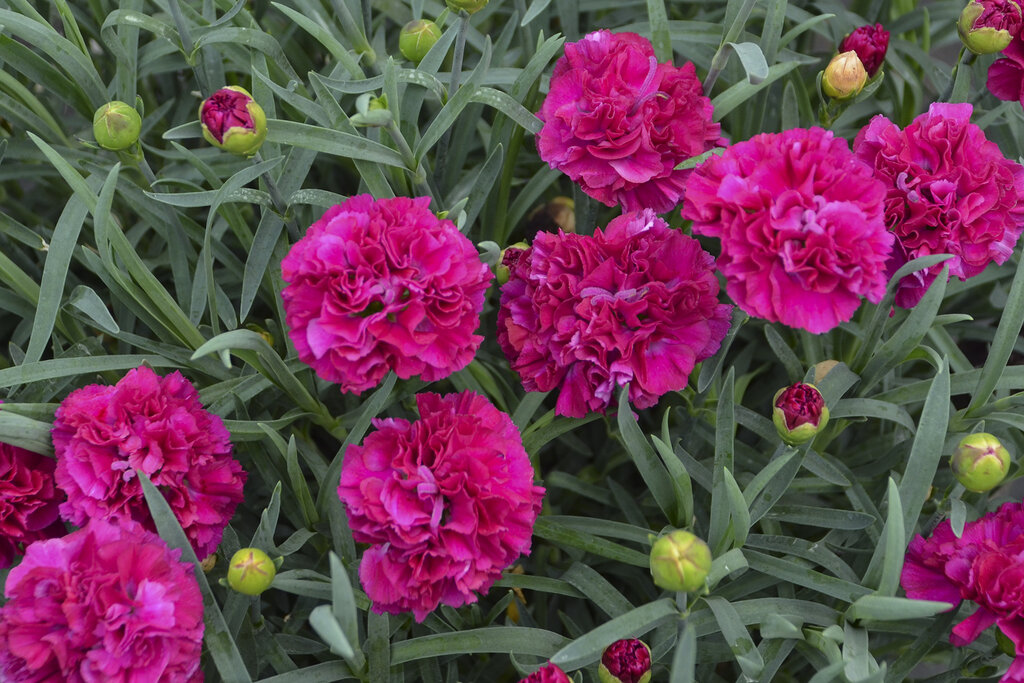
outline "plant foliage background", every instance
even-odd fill
[[[646,0],[495,0],[465,22],[435,0],[0,0],[0,343],[0,440],[48,454],[54,408],[72,389],[97,381],[112,383],[142,362],[163,373],[178,368],[199,388],[204,405],[224,419],[250,480],[212,569],[200,575],[208,622],[204,666],[209,681],[307,683],[334,681],[515,681],[549,659],[591,682],[603,647],[619,637],[642,635],[652,647],[658,681],[995,681],[1009,663],[990,630],[969,647],[953,648],[946,640],[956,614],[900,597],[899,576],[908,539],[947,515],[960,525],[1014,497],[1012,485],[988,494],[969,494],[952,478],[946,460],[960,436],[981,429],[998,435],[1014,454],[1022,452],[1024,278],[1019,256],[966,282],[936,283],[916,309],[890,311],[892,295],[826,335],[813,335],[737,315],[723,349],[693,373],[689,387],[636,414],[622,398],[616,416],[554,417],[554,396],[524,393],[494,340],[497,287],[491,288],[480,329],[487,339],[471,365],[429,389],[443,392],[472,389],[512,415],[547,493],[530,554],[472,607],[438,609],[423,622],[371,613],[358,581],[358,557],[336,490],[344,447],[360,442],[374,416],[411,416],[411,398],[427,384],[393,377],[361,396],[343,395],[296,360],[284,329],[279,263],[288,248],[325,209],[354,194],[431,196],[433,211],[446,211],[493,265],[501,248],[566,223],[556,197],[574,198],[575,229],[584,234],[614,216],[540,161],[534,145],[538,111],[562,45],[600,27],[650,36],[661,58],[722,70],[711,95],[724,135],[733,140],[819,122],[816,78],[845,34],[865,23],[881,22],[892,34],[882,84],[846,110],[831,128],[849,140],[877,112],[904,126],[939,98],[975,103],[974,119],[1011,159],[1018,156],[1024,129],[1021,104],[997,101],[984,87],[985,56],[956,72],[959,2],[752,0],[701,2]],[[270,118],[268,141],[251,161],[204,144],[195,112],[202,98],[228,83],[248,87]],[[690,528],[708,540],[715,557],[708,595],[676,596],[654,587],[647,565],[651,539],[667,527]],[[812,444],[783,446],[770,420],[771,399],[778,387],[813,376],[813,364],[830,359],[842,362],[820,382],[833,420]],[[143,114],[142,156],[104,151],[92,141],[92,112],[111,98],[136,103]],[[271,591],[251,599],[221,586],[226,556],[250,544],[285,559]],[[436,19],[445,33],[418,67],[401,58],[397,43],[402,24],[416,17]],[[183,536],[159,495],[149,497],[164,539],[183,547]]]

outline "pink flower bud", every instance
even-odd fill
[[[889,32],[884,29],[880,23],[873,26],[867,25],[858,28],[845,38],[840,45],[839,52],[855,51],[866,69],[869,78],[873,78],[880,68],[885,58],[889,41]]]
[[[779,434],[785,442],[791,445],[798,445],[811,439],[828,423],[829,411],[819,390],[812,384],[798,383],[778,391],[773,400],[773,420]]]
[[[250,157],[257,152],[267,135],[267,123],[264,111],[244,88],[237,86],[228,86],[215,92],[200,105],[199,115],[204,137],[210,144],[230,152]]]
[[[986,433],[974,433],[963,438],[951,457],[950,464],[957,479],[967,490],[979,493],[989,491],[1001,483],[1009,470],[1010,462],[1010,455],[1008,451],[994,435]]]
[[[637,639],[621,639],[608,646],[603,653],[599,670],[599,679],[601,683],[648,683],[651,679],[651,673],[652,661],[649,646]]]
[[[989,54],[1001,51],[1009,45],[1015,35],[1019,34],[1022,26],[1022,11],[1020,5],[1012,0],[971,0],[963,10],[957,24],[958,32],[962,41],[967,48],[976,54]]]
[[[519,242],[502,250],[500,258],[496,268],[496,277],[498,285],[503,285],[510,280],[511,272],[529,247],[525,242]]]
[[[573,683],[568,676],[561,668],[554,664],[550,663],[525,678],[521,679],[519,683]]]

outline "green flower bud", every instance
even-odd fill
[[[812,384],[799,383],[779,390],[775,395],[773,401],[773,421],[781,438],[790,445],[799,445],[813,438],[828,423],[829,411],[819,390]]]
[[[1022,23],[1022,10],[1019,4],[1011,0],[971,0],[962,11],[957,24],[958,33],[964,45],[974,54],[990,54],[1002,51],[1009,45],[1015,35],[1019,33]]]
[[[849,99],[859,94],[864,87],[868,79],[867,72],[863,64],[855,51],[851,50],[839,54],[834,57],[825,69],[822,78],[822,89],[828,96],[838,100]]]
[[[994,488],[1002,482],[1008,472],[1010,464],[1010,454],[995,436],[987,433],[974,433],[963,438],[951,456],[950,463],[956,478],[968,490],[974,492],[985,492]]]
[[[704,541],[688,531],[676,530],[658,539],[653,545],[650,556],[650,567],[653,580],[656,585],[667,590],[693,592],[703,587],[712,564],[711,550]]]
[[[199,114],[204,139],[211,144],[232,153],[251,157],[258,151],[267,135],[267,122],[265,113],[252,97],[247,90],[238,86],[229,86],[216,91],[200,105]]]
[[[446,6],[453,12],[459,12],[461,9],[469,14],[473,14],[484,8],[488,4],[488,0],[446,0]]]
[[[127,149],[138,141],[142,125],[141,115],[129,104],[119,101],[112,101],[103,105],[95,112],[93,120],[93,128],[94,136],[98,144],[105,149],[113,151],[119,151]]]
[[[257,548],[243,548],[236,552],[230,560],[227,577],[228,585],[233,589],[241,593],[254,596],[260,594],[270,587],[276,574],[277,566],[264,551]]]
[[[418,64],[425,56],[442,35],[441,29],[432,21],[420,19],[411,21],[404,26],[400,34],[399,43],[399,48],[402,55],[411,62]]]

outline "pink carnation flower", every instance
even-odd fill
[[[599,30],[584,37],[580,42],[565,44],[565,54],[555,65],[548,94],[538,115],[545,124],[536,138],[540,157],[552,167],[563,171],[589,195],[609,206],[620,204],[626,212],[649,208],[661,213],[672,210],[684,194],[686,179],[692,170],[675,170],[679,162],[707,151],[719,143],[720,125],[712,122],[713,109],[710,100],[704,96],[692,62],[676,68],[669,61],[659,65],[649,40],[636,34]]]
[[[220,418],[203,409],[194,386],[177,371],[163,378],[144,365],[127,373],[115,386],[93,384],[70,393],[57,409],[52,435],[57,458],[56,477],[58,486],[68,494],[68,500],[60,506],[61,517],[80,527],[91,517],[116,521],[129,529],[155,529],[135,470],[143,471],[162,492],[198,556],[203,558],[217,550],[224,529],[242,498],[246,474],[232,456],[230,437]]]
[[[713,259],[696,240],[673,230],[650,209],[621,215],[593,235],[538,233],[531,248],[520,257],[502,291],[498,322],[498,340],[514,371],[518,372],[527,391],[548,391],[560,386],[556,413],[578,418],[590,411],[604,411],[615,399],[615,391],[629,382],[631,403],[638,408],[653,406],[664,392],[683,390],[696,363],[715,354],[729,327],[731,306],[718,302],[719,283],[713,272]]]
[[[157,535],[97,520],[62,538],[36,542],[28,547],[24,560],[8,574],[5,590],[7,601],[0,610],[0,679],[10,683],[40,683],[46,681],[130,683],[192,683],[204,680],[199,666],[204,628],[202,598],[190,564],[180,561],[180,550],[170,550]]]
[[[0,441],[0,569],[11,565],[15,555],[22,551],[25,546],[35,541],[64,535],[67,531],[59,518],[59,505],[63,497],[55,485],[54,474],[56,463],[52,459]]]
[[[819,334],[851,319],[863,296],[876,303],[883,297],[887,281],[885,267],[893,240],[883,221],[884,185],[872,177],[871,169],[851,154],[845,141],[820,128],[790,130],[777,134],[762,134],[727,148],[723,155],[708,159],[691,177],[682,216],[694,221],[693,232],[722,240],[718,266],[726,277],[728,294],[746,313]]]
[[[418,375],[428,381],[440,380],[470,364],[483,338],[474,334],[492,275],[469,240],[462,235],[451,221],[439,219],[429,211],[429,197],[374,200],[370,195],[358,195],[328,210],[282,260],[282,276],[289,284],[282,292],[289,333],[301,360],[311,366],[322,379],[340,384],[342,391],[359,393],[374,386],[392,369],[403,379]]]
[[[842,53],[852,50],[856,52],[867,72],[869,77],[874,77],[883,64],[886,55],[890,37],[889,32],[883,28],[881,24],[860,26],[844,38],[840,45],[838,52]]]
[[[521,680],[519,683],[571,683],[572,679],[557,665],[550,662],[532,674]]]
[[[954,535],[949,520],[943,521],[927,539],[918,534],[908,547],[900,582],[909,598],[945,602],[955,606],[963,600],[970,600],[978,606],[975,612],[952,629],[950,642],[957,646],[964,646],[972,642],[987,628],[995,623],[1014,644],[1018,654],[1002,681],[1024,681],[1024,503],[1005,503],[1000,509],[966,525],[960,539]]]
[[[992,94],[1000,100],[1009,101],[1019,101],[1024,107],[1024,41],[1018,33],[1002,52],[1003,57],[994,61],[990,66],[987,75],[987,87]]]
[[[360,565],[360,579],[378,614],[412,611],[419,622],[441,603],[455,607],[476,601],[520,554],[529,554],[533,525],[539,512],[544,489],[533,485],[534,472],[518,431],[508,416],[494,408],[484,397],[467,391],[460,394],[419,393],[416,397],[420,419],[411,423],[402,419],[373,420],[377,430],[366,437],[362,446],[350,445],[345,453],[338,493],[346,508],[355,541],[375,544],[365,552]]]
[[[969,123],[973,105],[936,103],[903,130],[880,114],[859,132],[854,144],[855,154],[874,167],[876,176],[886,184],[885,221],[898,239],[889,266],[890,275],[907,261],[930,254],[953,254],[947,262],[949,273],[963,280],[981,273],[990,262],[1003,263],[1009,258],[1024,226],[1024,168],[1004,157],[995,143],[988,141],[979,126]],[[909,308],[915,306],[944,265],[939,264],[900,280],[896,304]]]

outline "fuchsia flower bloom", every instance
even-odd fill
[[[0,442],[0,568],[11,566],[15,554],[19,553],[25,546],[35,541],[64,535],[67,531],[59,518],[59,505],[63,496],[56,486],[54,478],[55,460],[9,444]]]
[[[549,663],[523,679],[518,683],[571,683],[571,680],[565,672],[558,666],[552,663]]]
[[[718,146],[720,125],[712,122],[713,109],[710,100],[704,96],[692,62],[676,68],[669,61],[659,65],[649,40],[636,34],[599,30],[574,43],[565,44],[565,54],[555,65],[548,94],[538,115],[545,125],[536,138],[540,157],[552,167],[563,171],[589,195],[609,206],[620,204],[626,212],[649,208],[660,214],[671,210],[683,196],[690,169],[676,170],[678,163]]]
[[[994,61],[989,67],[987,79],[987,87],[994,96],[1005,101],[1020,101],[1024,107],[1024,42],[1020,35],[1015,35],[1012,41],[1002,52],[1003,57]]]
[[[953,628],[949,642],[959,647],[975,641],[979,634],[994,623],[1014,644],[1017,656],[1002,681],[1024,681],[1024,503],[1006,503],[996,511],[966,525],[960,539],[955,536],[948,520],[941,523],[928,539],[918,535],[910,542],[901,576],[901,584],[909,598],[947,602],[954,606],[966,599],[977,604],[977,611]]]
[[[886,184],[885,221],[898,240],[888,267],[890,275],[907,261],[924,255],[950,253],[954,257],[947,261],[949,273],[963,280],[981,273],[990,262],[1001,264],[1009,258],[1024,226],[1024,168],[1005,158],[995,143],[988,141],[980,127],[970,123],[972,105],[935,103],[903,130],[880,114],[858,133],[854,146],[856,155],[874,167],[876,176]],[[908,308],[915,305],[944,266],[940,264],[902,279],[897,290],[896,304]]]
[[[360,565],[360,579],[377,613],[399,613],[411,610],[419,622],[441,603],[455,607],[477,601],[476,592],[485,593],[506,568],[521,554],[529,554],[533,525],[539,512],[544,489],[533,485],[534,473],[518,430],[507,415],[494,408],[484,397],[467,391],[460,394],[419,393],[416,397],[420,419],[411,423],[402,419],[373,420],[377,430],[366,437],[362,446],[350,445],[345,453],[338,493],[346,507],[355,541],[375,544],[365,552]]]
[[[883,28],[880,23],[873,26],[867,25],[859,27],[843,39],[837,52],[842,53],[852,50],[856,52],[870,78],[874,76],[883,64],[887,51],[890,35],[888,31]]]
[[[127,373],[115,386],[93,384],[70,393],[57,410],[52,435],[57,458],[56,475],[57,485],[67,493],[69,499],[60,506],[61,517],[80,527],[91,517],[117,522],[128,530],[155,529],[135,470],[143,471],[162,492],[198,556],[203,558],[217,550],[224,529],[241,499],[246,474],[231,454],[230,435],[219,417],[203,409],[194,386],[177,371],[163,378],[144,365]]]
[[[326,380],[340,384],[342,391],[359,393],[374,386],[392,369],[403,379],[418,375],[429,382],[442,379],[470,363],[483,338],[472,333],[478,326],[486,290],[493,276],[472,245],[451,221],[438,219],[429,209],[429,197],[378,199],[362,194],[328,210],[292,248],[282,262],[282,276],[289,284],[282,292],[289,333],[300,358]]]
[[[157,535],[96,519],[82,529],[60,538],[30,544],[24,559],[7,577],[5,592],[8,601],[0,610],[0,679],[12,683],[34,683],[42,681],[148,683],[194,683],[204,680],[199,666],[204,627],[202,599],[191,565],[180,560],[180,550],[170,550]]]
[[[518,259],[502,292],[498,321],[498,340],[514,371],[518,372],[527,391],[548,391],[560,386],[556,413],[578,418],[590,411],[603,411],[615,400],[615,390],[630,382],[630,400],[638,409],[654,405],[662,394],[684,388],[696,363],[715,354],[729,327],[731,306],[718,303],[719,283],[713,272],[713,260],[694,239],[672,229],[650,209],[621,215],[593,235],[538,233],[531,248]]]
[[[726,278],[728,295],[750,315],[817,333],[825,332],[850,319],[864,296],[876,304],[883,297],[887,280],[885,266],[893,240],[883,221],[884,185],[873,177],[870,168],[851,154],[845,141],[820,128],[790,130],[777,134],[761,134],[735,145],[699,166],[691,177],[682,213],[683,217],[694,221],[693,232],[722,240],[718,266]]]

